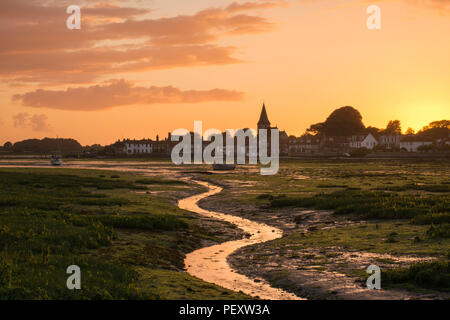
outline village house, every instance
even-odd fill
[[[124,145],[124,149],[123,152],[129,155],[138,154],[151,154],[153,150],[153,141],[149,139],[145,139],[141,140],[129,140],[125,141]]]
[[[387,149],[396,149],[400,148],[400,143],[401,135],[399,134],[382,134],[384,135],[380,135],[378,139],[379,145],[386,148]]]
[[[288,155],[296,155],[321,153],[322,154],[340,154],[347,153],[355,149],[365,148],[371,150],[378,146],[383,149],[393,151],[400,150],[412,152],[416,152],[425,151],[420,147],[427,146],[432,146],[444,150],[450,143],[450,137],[426,141],[422,137],[421,141],[416,135],[386,134],[376,134],[372,133],[349,136],[333,136],[305,134],[300,137],[290,136],[284,131],[279,131],[279,153],[281,156]],[[173,148],[178,142],[171,140],[171,134],[169,133],[167,138],[160,140],[158,134],[155,140],[148,139],[138,140],[125,140],[116,142],[112,147],[115,154],[164,156],[170,155]],[[254,132],[259,142],[258,134],[260,129],[265,129],[268,131],[267,140],[267,154],[270,155],[271,145],[271,129],[278,129],[277,126],[271,126],[265,104],[263,104],[257,125],[258,131]],[[223,148],[219,148],[222,154],[226,155],[234,152],[235,160],[238,152],[248,157],[250,156],[249,143],[238,147],[236,137],[233,137],[234,141],[234,147],[227,150],[226,142],[227,134],[223,131]],[[202,141],[197,147],[203,149],[210,143],[205,136]],[[191,141],[194,141],[195,134],[190,131]],[[194,154],[194,143],[192,143],[191,150],[191,154]],[[243,132],[248,132],[246,127]]]
[[[289,141],[289,154],[304,153],[314,153],[319,151],[321,139],[318,137],[314,136],[310,134],[306,134],[301,137],[298,138],[290,136]]]
[[[434,143],[430,141],[422,141],[416,140],[411,137],[405,137],[407,138],[402,138],[400,142],[400,148],[401,150],[405,150],[409,152],[416,152],[420,151],[419,148],[423,146],[430,146]]]
[[[351,137],[350,139],[349,146],[351,149],[355,149],[362,148],[373,149],[377,144],[378,146],[378,142],[375,138],[370,132],[368,135],[356,135]]]
[[[122,147],[121,153],[128,155],[134,155],[138,154],[145,155],[169,155],[172,149],[174,142],[171,141],[171,134],[169,133],[167,138],[163,140],[159,140],[159,135],[156,136],[156,141],[151,139],[133,140],[128,139],[120,142],[120,146]]]

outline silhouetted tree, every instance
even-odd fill
[[[37,139],[30,139],[22,141],[15,143],[12,147],[13,151],[20,153],[24,152],[40,154],[58,153],[67,154],[75,154],[82,151],[82,147],[76,140],[72,139],[61,139],[45,138],[41,140]]]
[[[6,142],[3,146],[4,149],[11,149],[12,147],[12,143],[8,141],[9,142]]]
[[[386,129],[382,132],[385,134],[400,134],[402,133],[401,126],[401,122],[398,120],[390,120],[387,125]]]
[[[360,112],[354,108],[350,106],[346,106],[333,111],[324,123],[319,123],[313,125],[306,131],[310,133],[320,134],[324,134],[328,136],[347,136],[359,134],[363,133],[365,129]]]
[[[428,126],[426,126],[421,130],[425,130],[435,128],[445,128],[450,129],[450,120],[441,120],[439,121],[435,121],[431,122]]]
[[[324,127],[324,123],[318,123],[310,126],[306,131],[308,133],[315,135],[322,133]]]
[[[448,139],[448,138],[450,134],[450,121],[448,120],[442,120],[440,121],[436,121],[432,122],[417,133],[417,136],[425,140]]]
[[[378,134],[382,131],[380,129],[375,127],[370,126],[365,129],[365,133],[368,134],[370,133],[371,134],[375,137],[379,135]]]
[[[411,135],[415,134],[414,128],[413,130],[410,126],[406,131],[405,134],[407,135]]]

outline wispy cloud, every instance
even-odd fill
[[[47,121],[48,117],[44,114],[35,114],[30,116],[28,113],[19,113],[13,116],[13,121],[14,127],[19,128],[31,128],[32,131],[39,132],[47,132],[51,131],[51,128]]]
[[[19,113],[13,116],[13,121],[14,127],[19,128],[21,128],[26,127],[29,119],[29,117],[28,113]]]
[[[411,5],[418,6],[426,8],[433,8],[443,12],[447,11],[448,13],[450,10],[450,1],[448,0],[396,0],[397,1],[406,3]],[[375,4],[385,2],[391,2],[396,1],[394,0],[361,0],[359,1],[364,3],[371,4]]]
[[[14,83],[34,83],[38,84],[81,83],[92,82],[102,76],[128,72],[143,72],[151,70],[210,65],[223,65],[236,63],[240,61],[235,56],[236,48],[219,44],[221,39],[228,36],[269,32],[275,25],[260,15],[258,11],[284,5],[284,1],[262,1],[239,3],[233,3],[225,7],[209,8],[190,15],[182,15],[153,19],[146,17],[151,11],[127,6],[127,2],[120,6],[113,2],[99,2],[82,8],[82,30],[67,30],[65,21],[68,16],[63,5],[55,1],[1,0],[0,6],[0,75],[7,81]]]
[[[157,104],[186,103],[198,103],[210,101],[239,101],[244,97],[242,92],[221,89],[203,90],[190,90],[184,91],[174,87],[158,87],[154,86],[148,87],[142,87],[136,86],[130,82],[122,79],[120,80],[114,80],[102,85],[98,85],[87,87],[82,87],[70,88],[58,91],[41,89],[23,94],[14,95],[12,100],[20,102],[25,106],[39,108],[47,108],[65,110],[74,110],[89,111],[107,109],[120,106],[138,104],[144,104],[148,105]]]

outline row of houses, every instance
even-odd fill
[[[145,154],[160,155],[170,155],[172,149],[178,142],[171,141],[171,134],[170,132],[165,140],[160,140],[158,135],[155,140],[150,139],[134,140],[126,139],[115,143],[114,148],[116,153],[130,155],[141,155]],[[270,154],[271,146],[271,140],[270,129],[277,129],[277,127],[272,127],[267,115],[265,105],[263,105],[257,126],[259,132],[260,129],[266,129],[268,133],[267,140],[267,148],[268,146],[267,154]],[[288,134],[284,131],[279,131],[280,147],[280,153],[283,154],[288,152]],[[249,157],[249,148],[248,144],[243,148],[238,149],[237,145],[235,140],[235,146],[233,149],[235,154],[239,151]],[[205,148],[210,142],[208,141],[203,141],[202,148]],[[225,154],[229,153],[224,145],[222,152]],[[224,144],[226,140],[226,133],[222,133]],[[195,134],[191,132],[191,141],[193,141],[193,135]],[[192,144],[192,154],[194,151],[194,147]],[[243,131],[247,132],[248,128],[243,129]]]
[[[434,144],[450,144],[450,137],[444,141],[429,141],[420,140],[416,135],[386,134],[374,134],[370,133],[361,135],[345,136],[322,136],[307,134],[300,137],[290,136],[284,131],[280,131],[279,134],[280,155],[286,155],[307,154],[332,152],[343,153],[351,152],[352,150],[364,148],[371,150],[375,148],[394,151],[399,151],[418,152],[425,146],[430,146]],[[172,142],[170,132],[165,140],[160,140],[158,135],[154,141],[150,139],[134,140],[128,140],[118,141],[114,146],[116,153],[131,155],[140,155],[144,154],[161,155],[170,155],[173,147],[179,142]],[[270,129],[275,129],[278,127],[272,127],[268,117],[265,105],[263,105],[257,126],[258,129],[267,129],[270,133]],[[268,149],[270,150],[271,139],[269,135],[268,140]],[[210,142],[204,141],[203,148]],[[245,154],[248,155],[248,146],[246,146]],[[226,154],[226,148],[222,151]]]
[[[436,143],[443,143],[441,141],[426,141],[418,139],[413,135],[402,135],[398,134],[380,135],[376,137],[370,133],[366,135],[357,135],[345,137],[320,137],[308,134],[305,135],[299,138],[290,136],[289,141],[289,153],[313,153],[331,151],[336,151],[347,152],[356,149],[365,148],[371,150],[377,147],[387,150],[398,150],[412,152],[418,152],[425,146],[430,146]],[[445,141],[446,145],[450,144],[450,141]]]
[[[170,155],[173,148],[179,141],[171,141],[170,132],[166,139],[160,141],[159,139],[153,140],[149,139],[135,140],[126,139],[115,143],[116,154],[129,155],[162,155]],[[218,149],[222,154],[227,155],[231,152],[236,155],[239,153],[249,156],[250,154],[250,148],[247,140],[245,146],[237,146],[237,137],[233,137],[234,141],[234,145],[233,148],[227,150],[226,141],[226,133],[222,133],[223,136],[224,146]],[[211,141],[203,139],[200,145],[201,150],[204,150],[211,142]],[[191,154],[194,154],[195,149],[194,140],[194,133],[191,131]],[[243,130],[246,132],[247,128]],[[257,154],[256,152],[253,156]]]
[[[161,140],[159,139],[159,135],[156,136],[156,140],[148,139],[143,139],[139,140],[133,139],[125,139],[121,141],[116,142],[115,147],[116,153],[130,155],[136,155],[149,154],[165,156],[163,155],[169,155],[173,147],[177,142],[171,141],[171,132],[165,139]]]

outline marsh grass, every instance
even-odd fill
[[[254,185],[246,187],[235,186],[232,193],[225,190],[221,201],[234,201],[238,203],[252,204],[262,209],[262,215],[282,209],[296,211],[301,208],[309,208],[333,211],[337,221],[367,220],[367,223],[320,230],[310,230],[304,234],[302,227],[298,232],[270,242],[272,249],[278,252],[286,248],[297,250],[312,248],[334,252],[338,246],[339,250],[352,250],[394,255],[413,255],[427,257],[433,256],[442,261],[449,258],[450,241],[448,233],[450,220],[450,162],[446,160],[359,160],[281,160],[279,175],[262,177],[255,173],[237,173],[209,177],[222,183],[226,180],[238,180],[253,181]],[[307,221],[307,217],[293,215],[292,220],[300,226]],[[357,273],[343,263],[342,272],[352,275]],[[448,276],[448,269],[443,269],[444,275]],[[397,286],[407,286],[406,281]],[[364,272],[365,280],[368,275]]]
[[[388,287],[405,287],[413,289],[418,288],[422,288],[448,292],[450,292],[450,264],[448,260],[446,261],[423,263],[414,264],[408,268],[403,268],[385,271],[381,273],[383,286]]]
[[[450,212],[447,212],[443,213],[432,213],[415,216],[415,217],[411,219],[411,224],[421,225],[442,224],[447,223],[445,224],[450,224]]]
[[[360,251],[365,251],[383,254],[402,255],[433,256],[439,258],[445,258],[447,251],[450,246],[450,238],[432,239],[427,235],[428,226],[411,225],[409,222],[389,221],[374,223],[367,223],[365,228],[360,228],[358,224],[339,228],[317,230],[306,233],[297,233],[275,240],[271,243],[274,247],[293,246],[297,246],[299,249],[312,247],[317,248],[327,248],[338,247],[349,250],[352,249]],[[419,236],[423,241],[417,243],[413,242],[416,236]],[[392,239],[395,241],[388,241]]]
[[[292,206],[313,208],[327,210],[334,210],[335,214],[340,215],[354,215],[364,219],[409,219],[419,215],[433,214],[440,212],[445,212],[450,210],[450,196],[435,196],[417,195],[409,194],[405,195],[392,193],[354,190],[341,190],[330,193],[323,193],[317,194],[311,197],[297,197],[277,198],[270,200],[270,207],[276,208]]]
[[[426,184],[422,184],[410,183],[412,184],[401,185],[389,187],[383,186],[385,187],[381,187],[375,188],[379,190],[396,191],[403,191],[414,190],[431,192],[436,193],[443,193],[450,192],[450,184],[446,183],[438,184],[430,184],[424,185]]]
[[[199,247],[202,240],[215,238],[200,226],[190,214],[163,200],[149,195],[135,193],[148,188],[137,183],[136,174],[112,174],[105,171],[58,169],[0,169],[0,299],[163,299],[216,298],[224,296],[243,299],[247,297],[203,282],[188,275],[178,276],[184,265],[184,254]],[[66,286],[66,268],[74,264],[80,266],[82,274],[82,290],[68,290]],[[147,275],[164,271],[167,277],[153,278],[159,281],[149,286]],[[204,292],[187,292],[186,287],[199,288],[203,285],[207,286]],[[154,179],[154,183],[161,185],[174,185],[171,181],[167,182],[163,179]],[[170,287],[178,284],[177,294],[170,294]]]

